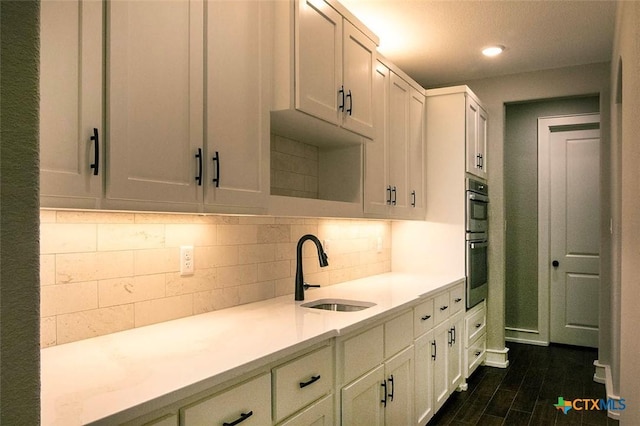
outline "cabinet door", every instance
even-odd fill
[[[102,196],[102,161],[98,161],[98,175],[94,175],[97,145],[91,140],[97,128],[99,143],[103,133],[103,99],[102,94],[103,50],[102,46],[103,24],[102,3],[98,1],[56,1],[46,0],[41,2],[40,97],[40,187],[42,196],[82,197],[98,199]],[[90,204],[83,207],[96,207]]]
[[[481,178],[486,178],[486,154],[487,132],[487,114],[474,99],[467,95],[466,100],[466,171]]]
[[[414,381],[414,354],[413,347],[409,347],[392,358],[385,363],[385,369],[387,384],[387,405],[385,411],[385,425],[409,425],[413,423],[414,419],[413,403]]]
[[[225,423],[232,423],[242,419],[242,426],[261,426],[271,424],[271,402],[270,375],[267,373],[207,399],[180,410],[181,425],[188,426],[213,425],[221,425]]]
[[[464,378],[463,364],[464,362],[464,313],[460,312],[449,319],[448,353],[448,359],[447,363],[448,375],[448,388],[451,393],[463,382]]]
[[[425,179],[425,165],[426,163],[424,155],[425,151],[424,140],[425,106],[425,96],[417,90],[411,87],[409,96],[408,145],[408,157],[407,162],[409,170],[409,182],[408,189],[409,205],[411,209],[410,213],[412,217],[420,218],[424,218],[426,211],[426,203],[425,196],[426,192],[424,187]]]
[[[339,91],[342,83],[342,16],[323,0],[296,0],[295,23],[295,84],[296,108],[306,113],[334,124],[339,124],[338,105]]]
[[[343,26],[344,35],[343,40],[343,74],[345,97],[343,120],[343,127],[369,138],[374,136],[373,120],[373,84],[376,48],[375,44],[352,24],[344,19]]]
[[[404,210],[408,207],[409,193],[407,186],[408,175],[407,170],[407,142],[408,136],[407,132],[408,126],[407,126],[409,114],[409,104],[408,100],[410,87],[408,83],[392,72],[390,82],[389,123],[389,158],[390,176],[389,181],[392,188],[392,212],[396,209],[400,209]]]
[[[211,204],[257,207],[264,206],[269,192],[269,104],[270,68],[268,60],[272,3],[255,0],[238,2],[210,1],[207,6],[207,125],[206,191],[205,202]]]
[[[433,371],[434,412],[437,412],[448,398],[449,394],[448,368],[447,363],[449,328],[449,322],[447,320],[434,329],[433,348],[433,352],[434,356],[432,365]]]
[[[353,426],[369,426],[384,425],[384,408],[382,402],[384,396],[383,391],[384,389],[382,385],[385,378],[384,366],[381,365],[349,385],[343,387],[341,396],[342,416],[342,424]]]
[[[196,178],[199,174],[199,160],[196,156],[203,147],[203,0],[178,0],[174,1],[108,1],[108,79],[107,83],[108,103],[108,169],[107,198],[189,203],[201,203],[203,191]]]
[[[364,195],[365,199],[364,210],[366,214],[386,217],[389,207],[390,191],[388,187],[389,175],[389,169],[388,158],[389,154],[388,143],[388,119],[389,85],[390,74],[388,68],[380,62],[377,62],[374,77],[374,99],[373,103],[375,130],[373,139],[364,143],[365,154],[365,191]]]
[[[414,400],[416,416],[416,424],[421,426],[426,425],[434,413],[433,406],[433,366],[434,362],[433,357],[435,355],[434,348],[434,335],[433,331],[429,331],[416,340],[414,344],[415,356],[415,396]]]

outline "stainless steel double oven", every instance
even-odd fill
[[[486,299],[488,292],[488,261],[487,257],[488,249],[488,186],[484,183],[471,179],[466,179],[466,304],[467,310]]]

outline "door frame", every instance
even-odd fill
[[[551,271],[550,264],[550,155],[550,133],[553,131],[590,129],[596,124],[600,125],[600,113],[595,113],[582,114],[542,117],[538,117],[538,331],[540,340],[547,345],[550,343],[550,276]]]

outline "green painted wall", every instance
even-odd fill
[[[39,211],[38,188],[38,125],[39,3],[32,1],[2,1],[0,3],[0,56],[1,60],[0,83],[0,425],[36,425],[40,423],[39,380]]]
[[[537,118],[548,116],[599,112],[599,96],[592,96],[521,103],[506,104],[505,111],[504,169],[505,217],[507,221],[505,267],[505,327],[536,330],[538,326],[538,247],[537,156]]]

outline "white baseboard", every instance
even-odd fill
[[[504,349],[486,349],[486,358],[483,364],[487,366],[501,368],[507,368],[509,364],[508,357],[508,353],[509,349],[505,347]]]
[[[512,342],[527,344],[542,346],[548,346],[549,342],[541,338],[540,334],[538,330],[509,327],[505,327],[505,340]]]
[[[619,401],[621,400],[620,396],[613,393],[613,382],[610,365],[600,363],[598,359],[593,362],[595,368],[594,377],[594,381],[605,385],[606,392],[606,396],[607,400],[612,400]],[[620,419],[620,410],[613,410],[609,409],[607,412],[607,417],[618,420]]]
[[[593,379],[595,382],[606,385],[606,369],[608,366],[599,362],[599,360],[594,360],[593,364],[595,368]]]

